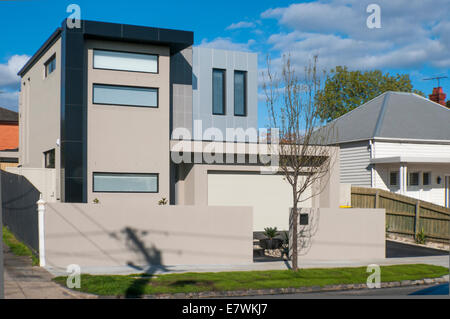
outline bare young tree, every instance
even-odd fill
[[[271,59],[267,57],[267,69],[263,74],[264,81],[263,88],[269,115],[269,124],[271,128],[277,128],[279,132],[278,154],[279,158],[279,171],[283,174],[286,181],[291,185],[293,204],[290,220],[290,227],[292,231],[291,257],[293,270],[298,271],[299,226],[299,204],[320,194],[324,188],[324,182],[330,169],[331,160],[330,147],[327,146],[333,131],[330,126],[324,128],[320,119],[318,106],[315,100],[315,95],[321,86],[321,79],[326,73],[320,74],[317,68],[318,56],[314,57],[304,69],[300,78],[291,63],[291,56],[283,56],[280,78],[271,68]]]

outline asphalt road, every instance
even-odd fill
[[[439,285],[428,285],[426,286],[396,287],[392,288],[368,289],[350,290],[344,291],[318,292],[295,294],[266,295],[264,296],[252,296],[242,297],[238,299],[293,299],[316,298],[339,297],[394,297],[399,296],[404,297],[425,289],[435,290]]]

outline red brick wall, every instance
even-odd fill
[[[18,124],[5,124],[0,123],[0,150],[11,149],[13,149],[18,148],[19,142],[19,128]]]

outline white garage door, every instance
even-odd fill
[[[227,173],[227,172],[214,173],[210,172],[208,175],[208,205],[215,206],[253,206],[254,231],[262,231],[266,227],[276,227],[280,230],[288,230],[289,210],[292,205],[292,189],[288,182],[284,180],[282,175],[262,175],[258,173],[240,172]],[[299,206],[310,207],[310,201],[306,201]]]

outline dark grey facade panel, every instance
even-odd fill
[[[64,202],[87,202],[87,63],[86,59],[85,41],[81,29],[68,28],[64,20],[62,27],[61,83],[61,168],[63,172],[61,180],[61,195]]]
[[[194,36],[193,32],[189,31],[167,29],[121,24],[84,20],[81,20],[81,28],[70,29],[72,34],[79,33],[88,38],[97,38],[135,42],[159,44],[163,44],[168,45],[171,49],[171,54],[178,52],[192,45],[194,41]],[[18,73],[19,76],[23,76],[35,63],[59,38],[64,29],[67,29],[66,18],[62,23],[62,28],[57,28],[54,32],[30,59]]]

